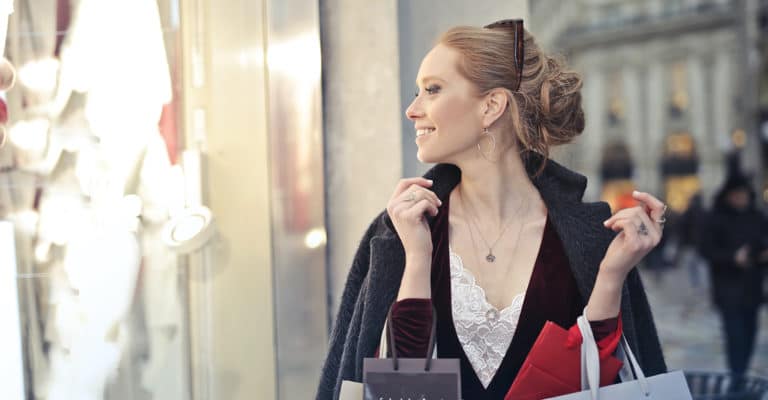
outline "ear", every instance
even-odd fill
[[[490,126],[496,122],[504,113],[507,109],[509,99],[505,90],[501,88],[497,88],[492,90],[484,97],[483,108],[484,112],[482,117],[484,126]]]

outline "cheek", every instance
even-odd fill
[[[480,125],[472,119],[472,113],[473,105],[468,103],[460,98],[445,97],[435,103],[431,113],[433,121],[441,133],[448,131],[455,133],[457,131],[467,133],[477,128]]]

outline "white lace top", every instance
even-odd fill
[[[483,288],[478,285],[471,271],[464,268],[461,257],[449,247],[450,257],[452,312],[456,333],[466,355],[481,383],[486,389],[495,375],[507,351],[516,330],[525,297],[525,292],[516,295],[510,305],[500,311],[488,302]]]

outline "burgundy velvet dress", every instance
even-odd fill
[[[432,231],[433,253],[431,280],[432,286],[432,299],[404,299],[394,304],[392,311],[392,325],[399,357],[425,358],[432,321],[432,305],[438,314],[436,337],[439,358],[459,358],[461,367],[462,393],[464,399],[503,399],[513,382],[522,364],[546,321],[552,321],[567,329],[574,325],[585,305],[585,299],[581,298],[567,260],[564,249],[556,231],[548,219],[546,223],[539,252],[536,259],[515,333],[501,364],[487,388],[482,385],[460,344],[454,325],[452,313],[449,244],[449,201],[445,201],[434,223]],[[619,317],[591,323],[596,341],[615,333]]]

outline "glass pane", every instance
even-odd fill
[[[0,151],[0,215],[14,231],[19,307],[25,398],[68,399],[187,399],[183,294],[176,255],[164,246],[161,231],[170,214],[182,207],[181,173],[176,163],[180,142],[179,123],[179,0],[138,1],[106,0],[17,0],[11,19],[5,55],[17,70],[16,84],[6,95],[9,110],[8,143]]]

